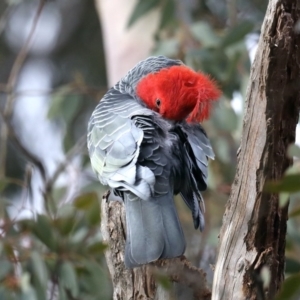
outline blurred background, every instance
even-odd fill
[[[162,55],[183,60],[189,67],[210,74],[216,81],[224,94],[215,106],[211,119],[203,124],[215,150],[216,159],[210,162],[209,187],[204,196],[206,207],[206,227],[203,233],[194,230],[190,211],[178,197],[176,201],[188,244],[186,255],[192,263],[205,269],[210,283],[213,275],[212,266],[215,262],[219,230],[235,172],[236,156],[241,136],[244,102],[251,64],[254,58],[263,19],[268,0],[127,0],[75,0],[71,1],[63,0],[8,0],[0,2],[0,107],[1,111],[0,136],[0,190],[1,194],[0,211],[0,299],[111,299],[111,286],[103,255],[104,246],[99,231],[100,213],[99,202],[106,188],[101,186],[91,170],[85,143],[87,123],[93,109],[109,87],[116,83],[123,75],[139,61],[151,55]],[[287,251],[287,275],[300,273],[300,244],[298,195],[294,194],[291,203],[291,217],[288,224]]]

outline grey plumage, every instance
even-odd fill
[[[176,257],[183,254],[185,247],[185,240],[174,203],[173,194],[180,193],[192,212],[195,228],[204,229],[204,203],[200,192],[206,188],[207,182],[207,171],[208,157],[213,158],[214,154],[204,131],[199,124],[188,124],[184,122],[174,122],[163,119],[159,114],[149,109],[145,105],[137,96],[135,90],[139,80],[150,73],[157,72],[161,69],[183,64],[179,61],[161,57],[151,57],[140,63],[134,68],[112,88],[107,92],[96,108],[91,117],[88,127],[88,147],[92,166],[102,184],[110,186],[115,192],[123,198],[125,205],[127,229],[125,256],[125,263],[127,267],[135,267],[162,258]]]

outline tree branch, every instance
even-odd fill
[[[43,179],[44,180],[46,180],[46,174],[45,169],[41,161],[37,156],[32,153],[25,147],[24,146],[17,136],[13,126],[12,127],[11,121],[4,116],[5,115],[1,113],[2,118],[4,121],[7,131],[8,136],[11,140],[14,145],[25,157],[25,158],[38,168]],[[3,140],[0,141],[3,142]]]
[[[33,20],[33,24],[30,31],[28,36],[24,44],[20,50],[15,60],[10,73],[6,87],[7,97],[3,113],[2,112],[4,122],[2,123],[0,135],[0,141],[1,139],[0,148],[0,178],[4,178],[6,174],[6,168],[5,170],[7,151],[7,144],[9,132],[9,128],[8,128],[10,121],[13,108],[14,101],[13,90],[15,86],[19,73],[24,63],[29,51],[38,22],[46,1],[44,0],[40,0],[39,6],[38,6],[36,14]],[[37,165],[39,168],[41,170],[39,165]],[[34,161],[34,159],[31,160]]]
[[[180,283],[182,285],[191,289],[193,293],[194,299],[209,300],[211,295],[210,289],[207,287],[206,274],[200,269],[193,267],[190,263],[184,256],[171,259],[163,259],[153,263],[138,268],[130,269],[126,269],[124,263],[124,254],[126,234],[126,229],[125,212],[123,203],[118,201],[108,201],[109,192],[103,196],[102,202],[101,219],[101,230],[104,241],[108,244],[108,248],[105,254],[107,263],[114,287],[114,292],[113,299],[157,299],[161,300],[166,299],[174,299],[172,295],[172,291],[167,292],[160,288],[156,280],[156,274],[161,273],[165,274],[172,282]]]
[[[263,192],[265,182],[272,179],[280,179],[291,162],[287,157],[287,146],[295,140],[295,129],[298,121],[300,97],[299,90],[300,64],[300,36],[295,31],[295,25],[300,17],[300,2],[289,0],[270,0],[264,22],[256,56],[251,72],[247,94],[246,107],[241,145],[238,155],[238,168],[224,217],[220,238],[219,254],[216,266],[213,287],[213,299],[273,299],[284,277],[284,259],[287,213],[287,207],[279,207],[278,194],[268,194]],[[264,282],[261,270],[268,270],[271,280]]]

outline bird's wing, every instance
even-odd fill
[[[144,131],[140,128],[136,126],[135,122],[131,118],[136,115],[150,115],[151,111],[147,109],[134,100],[130,96],[121,93],[117,90],[111,89],[100,102],[91,117],[88,127],[88,147],[92,166],[102,183],[113,188],[128,190],[140,198],[145,200],[149,199],[155,179],[154,175],[151,170],[142,166],[136,164],[140,151],[140,146],[144,137]]]
[[[168,131],[170,124],[154,114],[150,116],[142,116],[138,115],[133,118],[137,126],[143,130],[144,134],[144,138],[140,146],[140,153],[137,162],[137,166],[151,171],[155,177],[155,183],[151,194],[151,198],[147,201],[139,199],[132,201],[129,193],[124,193],[124,197],[127,226],[127,230],[125,258],[125,264],[129,267],[133,267],[154,261],[160,258],[168,258],[182,255],[185,249],[185,241],[173,199],[173,179],[170,173],[173,163],[173,158],[171,154],[172,143],[170,139]]]
[[[185,241],[173,200],[173,188],[170,173],[171,163],[168,159],[171,145],[166,134],[168,134],[169,123],[163,120],[152,111],[144,107],[127,95],[112,89],[99,104],[92,116],[89,124],[88,145],[92,165],[101,182],[121,192],[125,205],[127,229],[125,256],[125,263],[127,267],[133,267],[153,261],[163,257],[174,257],[183,254],[185,247]]]
[[[207,188],[208,164],[208,158],[214,159],[214,153],[204,130],[200,124],[192,124],[182,123],[180,125],[180,129],[183,134],[181,136],[183,143],[183,153],[185,158],[186,172],[187,182],[181,192],[181,195],[192,212],[195,228],[199,227],[202,231],[205,223],[204,220],[204,216],[205,208],[201,192]]]
[[[193,158],[193,162],[196,163],[197,169],[194,175],[197,180],[199,186],[199,190],[205,190],[207,186],[208,168],[208,159],[214,159],[214,153],[212,147],[208,138],[203,128],[200,124],[185,124],[182,128],[183,132],[185,133],[187,138],[185,143],[189,156]]]

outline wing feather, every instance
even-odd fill
[[[194,222],[194,227],[203,230],[205,224],[204,219],[205,207],[201,192],[207,188],[208,166],[208,158],[214,159],[214,154],[212,148],[204,130],[200,124],[194,124],[180,123],[175,132],[177,132],[179,138],[183,145],[181,149],[184,159],[183,157],[184,182],[180,191],[182,197],[189,208],[191,209]]]
[[[92,166],[102,183],[113,188],[126,189],[130,191],[142,199],[147,200],[151,195],[155,181],[155,177],[153,173],[149,168],[138,165],[137,162],[140,152],[140,147],[144,137],[144,130],[136,125],[136,121],[131,118],[136,115],[146,116],[151,114],[150,110],[144,107],[129,96],[121,93],[117,90],[111,89],[100,102],[94,112],[89,123],[88,146]],[[150,126],[146,121],[143,126]]]

